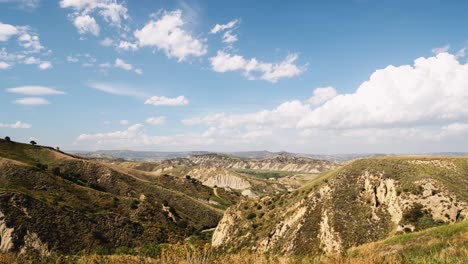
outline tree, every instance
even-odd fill
[[[5,141],[10,142],[11,142],[11,140],[9,136],[6,136],[5,139]]]
[[[34,145],[38,144],[33,140],[32,141],[31,139],[30,144],[34,146]]]
[[[59,151],[60,151],[60,149],[57,145],[56,150]]]

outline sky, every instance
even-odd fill
[[[415,0],[409,1],[346,0],[336,1],[279,1],[59,0],[0,0],[0,137],[8,136],[17,141],[27,142],[34,140],[43,145],[57,146],[65,150],[90,150],[117,149],[167,151],[229,151],[266,150],[322,154],[345,153],[405,153],[456,152],[468,150],[468,28],[468,1]]]

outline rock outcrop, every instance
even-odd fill
[[[359,160],[325,175],[306,186],[291,193],[277,196],[264,197],[255,201],[246,201],[226,211],[213,236],[213,246],[230,251],[235,251],[246,248],[260,253],[291,254],[332,254],[343,251],[351,247],[386,238],[393,235],[420,230],[446,223],[455,223],[468,217],[468,197],[466,191],[468,184],[468,158],[425,158],[383,158]]]

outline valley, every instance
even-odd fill
[[[0,140],[0,247],[3,258],[18,261],[28,257],[47,262],[60,256],[69,256],[71,263],[93,258],[119,263],[138,260],[144,263],[184,263],[184,254],[195,258],[185,263],[216,263],[221,260],[239,262],[243,253],[250,263],[269,263],[276,260],[285,263],[298,263],[306,260],[315,263],[333,263],[338,260],[353,263],[371,259],[388,259],[403,262],[424,257],[395,247],[394,255],[386,255],[389,245],[415,239],[415,247],[419,247],[419,240],[437,240],[440,245],[436,251],[457,263],[468,258],[466,219],[468,215],[468,157],[413,156],[384,156],[360,159],[345,163],[281,154],[272,157],[250,158],[211,153],[204,153],[153,161],[137,161],[111,157],[99,158],[68,154],[53,148]],[[449,244],[459,247],[458,255],[449,250]],[[438,231],[451,229],[440,239]]]

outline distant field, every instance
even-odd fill
[[[297,172],[280,171],[270,170],[262,170],[242,169],[235,169],[234,171],[245,174],[250,176],[259,178],[263,179],[276,178],[274,179],[295,175],[300,173]]]

